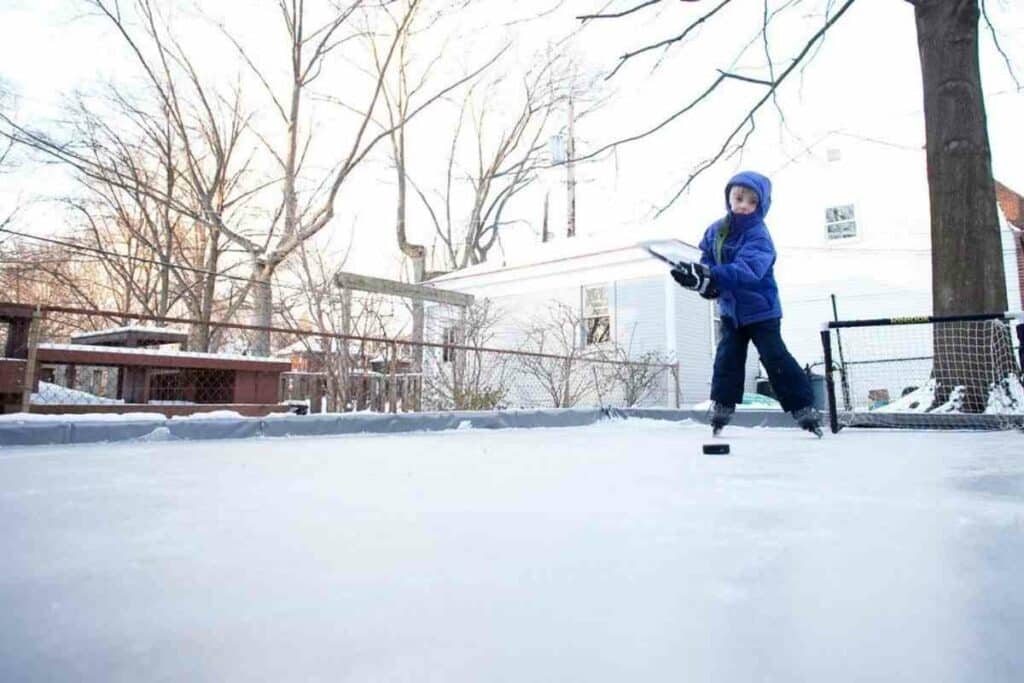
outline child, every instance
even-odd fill
[[[780,333],[781,307],[773,271],[776,253],[764,220],[771,203],[771,183],[765,176],[749,171],[739,173],[728,182],[725,189],[728,216],[713,223],[706,231],[700,245],[702,253],[700,263],[682,262],[670,272],[681,286],[696,291],[707,299],[717,298],[721,319],[721,337],[717,347],[711,393],[713,404],[711,422],[715,436],[731,419],[736,405],[742,401],[745,368],[748,343],[753,342],[768,373],[770,382],[784,409],[791,413],[802,428],[821,436],[820,417],[813,405],[813,395],[809,379],[786,348]]]

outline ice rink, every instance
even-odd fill
[[[1021,681],[1024,675],[1024,439],[1020,433],[939,433],[848,430],[819,440],[793,429],[728,429],[731,456],[702,455],[708,427],[633,419],[580,428],[460,431],[391,435],[0,448],[0,681],[167,681],[708,682]]]

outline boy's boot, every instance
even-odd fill
[[[806,430],[813,433],[821,439],[823,433],[820,424],[820,413],[812,406],[808,406],[803,408],[793,411],[792,415],[802,429]]]
[[[714,402],[711,415],[710,423],[712,427],[714,436],[717,436],[721,431],[731,420],[736,406]]]

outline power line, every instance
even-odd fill
[[[0,231],[21,237],[81,251],[89,252],[107,257],[135,261],[168,268],[196,273],[217,278],[223,278],[248,283],[249,278],[223,273],[219,273],[196,267],[169,262],[164,262],[144,257],[120,253],[99,248],[21,232],[7,228],[0,228]],[[288,285],[277,281],[276,286],[280,288],[303,292],[307,291],[306,288],[294,285]]]
[[[220,277],[247,282],[250,279],[223,273],[218,273],[199,268],[168,262],[164,262],[144,257],[110,251],[99,248],[21,232],[7,228],[0,228],[0,231],[21,237],[73,249],[115,258],[136,261],[149,264],[202,274],[215,277]]]
[[[81,251],[88,252],[108,257],[131,260],[158,266],[198,273],[216,278],[223,278],[248,283],[249,278],[223,273],[218,273],[204,269],[170,262],[165,263],[157,260],[139,256],[135,256],[52,238],[20,232],[9,228],[0,228],[0,232],[4,232],[21,237]],[[278,288],[306,294],[310,293],[311,289],[303,286],[286,284],[277,279],[273,286]],[[77,261],[78,263],[96,262],[100,259]],[[32,263],[40,264],[48,262],[38,260]],[[30,263],[20,259],[17,263]],[[0,258],[0,263],[5,262]],[[69,262],[65,260],[61,262]]]

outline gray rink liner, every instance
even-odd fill
[[[636,418],[707,423],[707,411],[646,408],[573,408],[555,409],[386,414],[365,413],[297,416],[291,415],[260,418],[219,418],[184,420],[161,419],[120,422],[112,420],[95,420],[0,422],[0,446],[17,446],[128,442],[138,440],[202,440],[265,437],[320,436],[358,434],[381,434],[453,430],[461,428],[488,429],[568,427],[591,425],[603,420]],[[732,424],[747,427],[795,427],[791,416],[777,411],[742,411],[735,414]]]

